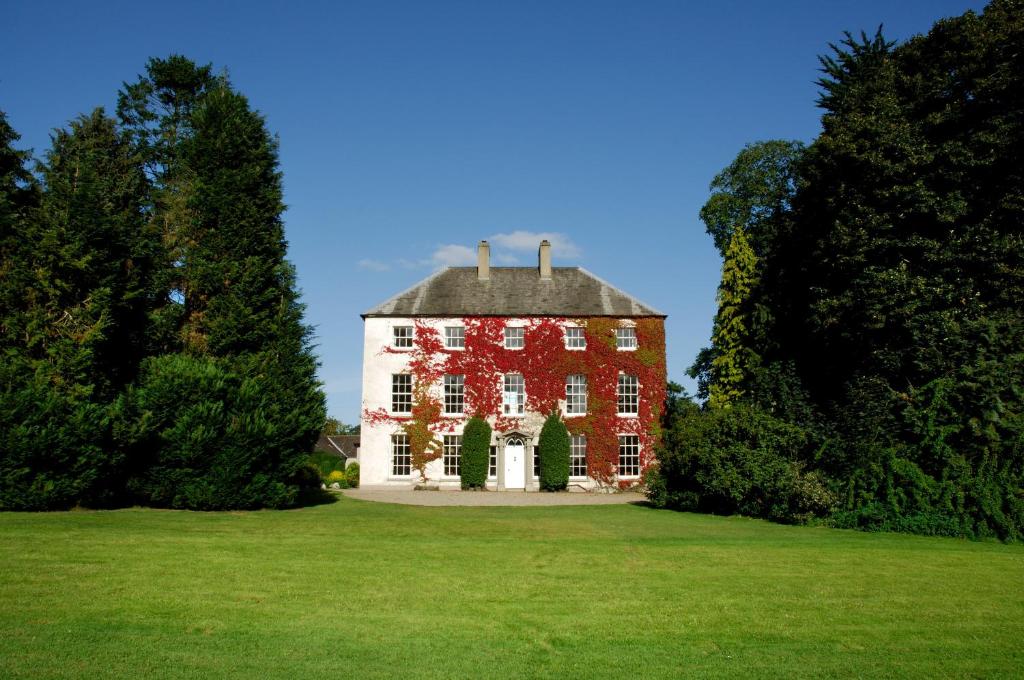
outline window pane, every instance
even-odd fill
[[[397,348],[411,348],[413,345],[413,327],[409,326],[397,326],[393,328],[393,346]]]
[[[408,374],[394,374],[392,377],[392,413],[410,413],[412,405],[412,376]]]
[[[392,435],[392,476],[406,476],[411,475],[412,470],[411,465],[411,455],[407,435],[403,434]]]
[[[571,437],[570,477],[587,477],[586,454],[586,437],[582,435],[575,435]]]
[[[525,388],[523,376],[519,374],[506,374],[503,379],[503,412],[507,415],[523,415],[525,411]]]
[[[462,414],[464,410],[464,375],[444,375],[444,412],[447,414]]]
[[[460,476],[461,435],[444,435],[443,440],[443,455],[444,475],[450,477],[455,477]]]
[[[587,410],[587,381],[585,375],[569,375],[566,379],[566,414],[585,414]]]
[[[637,341],[635,333],[635,329],[631,327],[625,328],[616,328],[616,344],[618,349],[637,349]]]
[[[497,478],[497,446],[490,446],[489,451],[489,461],[488,478]]]
[[[623,415],[638,414],[638,405],[639,401],[638,390],[638,380],[636,376],[624,374],[620,374],[618,378],[617,395],[617,406],[618,414]]]
[[[638,476],[640,471],[639,437],[635,435],[619,435],[619,451],[618,474],[620,477],[625,476]]]
[[[525,347],[524,330],[522,327],[506,327],[504,331],[505,347],[509,349],[521,349]]]
[[[586,345],[586,340],[583,328],[575,327],[568,327],[565,329],[566,337],[566,347],[569,349],[585,349]]]
[[[445,338],[446,348],[455,349],[464,349],[465,345],[464,334],[464,328],[460,326],[456,327],[445,327]]]

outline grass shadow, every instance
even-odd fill
[[[339,502],[338,494],[331,493],[330,491],[317,488],[301,490],[298,495],[294,509],[333,504]]]

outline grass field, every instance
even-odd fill
[[[753,520],[675,513],[634,506],[479,508],[423,508],[346,500],[298,510],[207,514],[153,510],[0,515],[0,677],[242,677],[255,678],[542,677],[1009,677],[1024,674],[1024,550],[1021,546],[783,526]]]

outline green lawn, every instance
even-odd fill
[[[337,503],[297,510],[208,514],[153,510],[0,515],[0,677],[287,677],[635,677],[724,676],[745,677],[999,677],[1024,673],[1024,550],[1021,546],[783,526],[753,520],[684,514],[632,506],[524,508],[435,508],[386,505],[343,499]]]

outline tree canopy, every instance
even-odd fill
[[[763,142],[746,148],[712,184],[713,194],[700,214],[726,260],[713,341],[694,366],[705,395],[727,395],[782,422],[800,426],[816,444],[800,450],[793,462],[823,474],[839,502],[828,515],[834,523],[1014,539],[1024,536],[1024,403],[1024,177],[1020,154],[1024,133],[1024,7],[1019,0],[995,0],[982,12],[939,21],[929,32],[897,46],[881,33],[848,35],[821,59],[822,133],[806,148],[791,142]],[[747,230],[758,261],[745,305],[756,320],[739,333],[727,333],[722,319],[739,319],[735,234]],[[754,369],[735,371],[730,360],[742,351],[759,358]]]

